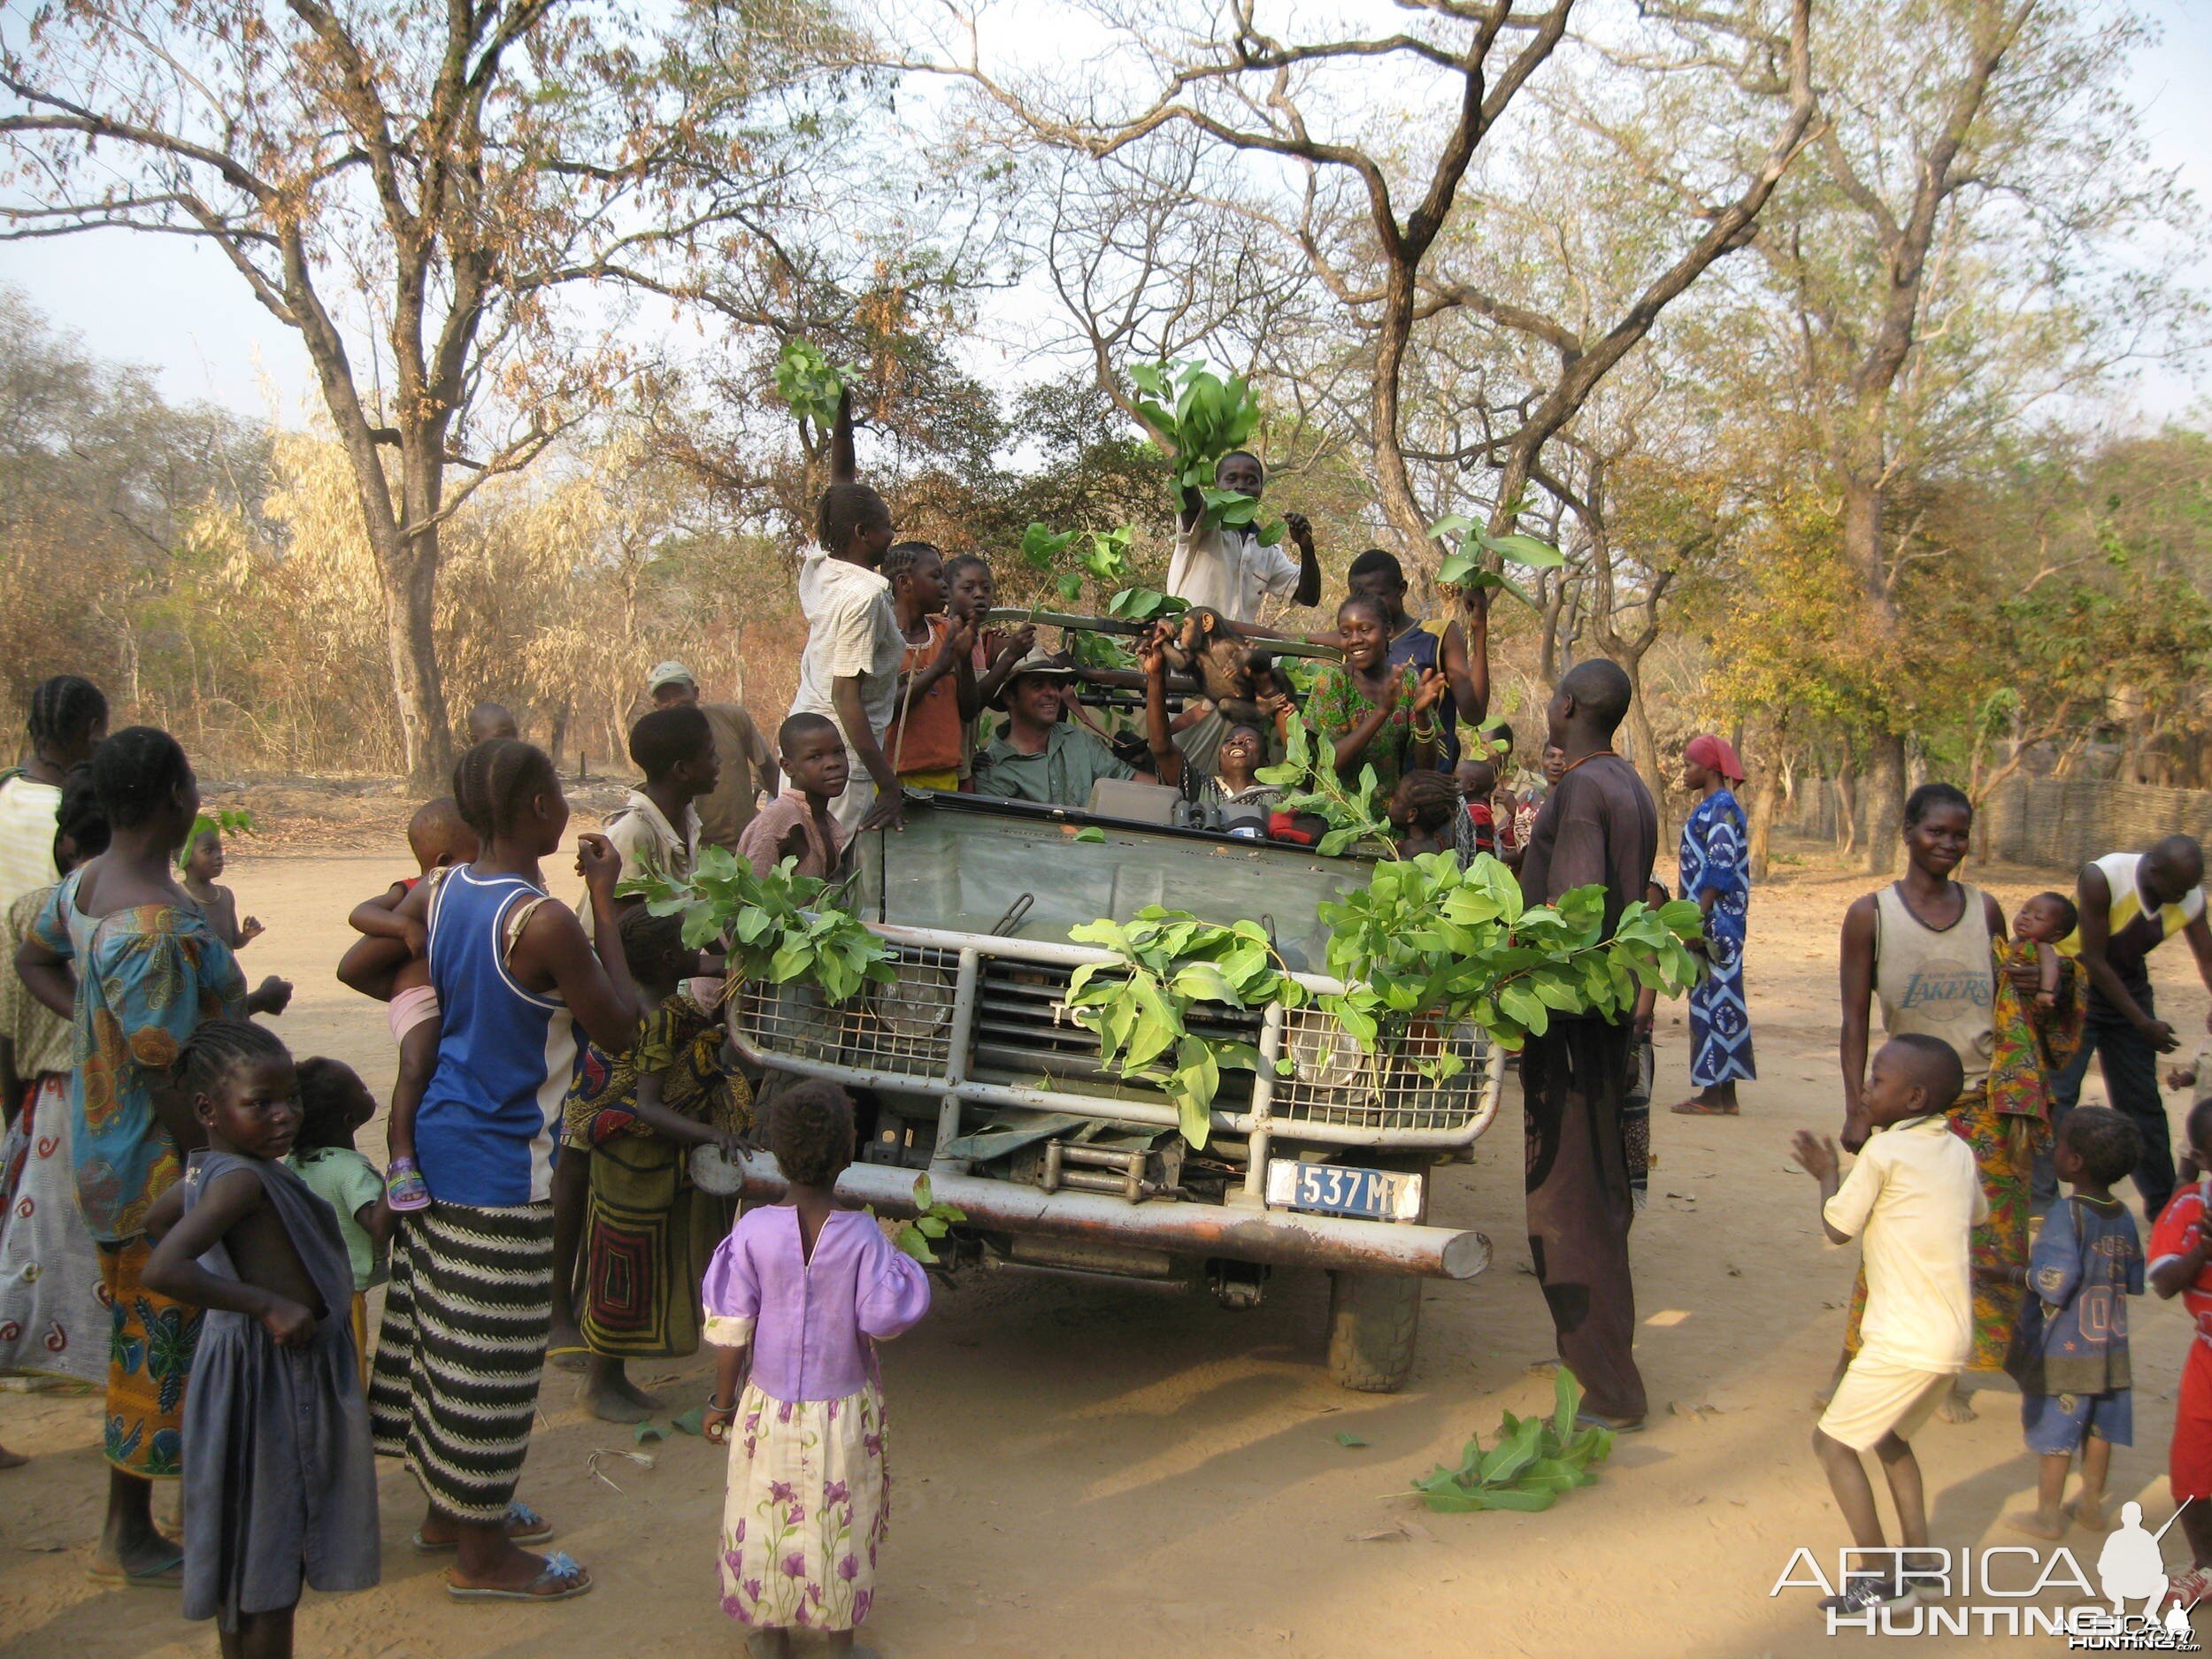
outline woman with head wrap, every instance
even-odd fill
[[[1693,945],[1707,957],[1708,972],[1688,997],[1692,1045],[1691,1081],[1700,1092],[1672,1108],[1681,1115],[1737,1115],[1736,1082],[1756,1079],[1742,972],[1748,891],[1745,817],[1729,786],[1742,781],[1745,774],[1731,743],[1713,734],[1699,734],[1684,748],[1683,787],[1698,800],[1683,827],[1680,849],[1680,893],[1700,903],[1705,913],[1703,938]]]

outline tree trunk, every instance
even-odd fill
[[[409,787],[420,790],[442,789],[449,784],[454,757],[435,647],[434,603],[437,547],[435,529],[417,535],[412,549],[383,562],[389,652]]]
[[[1901,864],[1906,775],[1906,755],[1903,737],[1896,733],[1877,732],[1867,741],[1865,771],[1867,833],[1864,869],[1871,875],[1893,874]]]
[[[1656,803],[1663,847],[1671,822],[1666,786],[1666,772],[1651,722],[1640,678],[1640,655],[1625,654],[1620,664],[1630,679],[1632,688],[1628,717],[1632,751],[1631,758]]]
[[[1770,866],[1770,845],[1780,790],[1778,768],[1769,765],[1761,767],[1748,814],[1747,842],[1747,861],[1753,881],[1763,882],[1768,877]]]

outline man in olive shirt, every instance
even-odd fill
[[[1527,1138],[1526,1204],[1532,1261],[1555,1324],[1559,1356],[1586,1389],[1586,1416],[1610,1428],[1639,1428],[1647,1410],[1646,1391],[1632,1355],[1635,1310],[1627,1240],[1633,1214],[1621,1114],[1632,1070],[1632,1026],[1600,1018],[1554,1016],[1545,1035],[1527,1038],[1522,1061]],[[1604,931],[1609,936],[1625,906],[1646,895],[1658,844],[1654,802],[1632,765],[1612,751],[1611,741],[1628,708],[1632,688],[1626,674],[1611,661],[1593,658],[1563,676],[1548,710],[1550,741],[1564,751],[1566,767],[1537,817],[1519,872],[1525,902],[1548,904],[1574,888],[1601,883],[1605,889]]]
[[[1156,772],[1141,772],[1120,759],[1097,736],[1064,718],[1064,687],[1076,677],[1067,658],[1037,649],[1018,664],[1002,695],[1009,719],[1005,733],[985,749],[974,765],[974,789],[979,795],[1087,810],[1094,785],[1102,779],[1132,780],[1150,784],[1179,777],[1179,758],[1171,744],[1164,758],[1156,756]],[[1164,662],[1155,641],[1147,641],[1144,652],[1148,698],[1162,700],[1161,730],[1164,731]]]
[[[756,814],[757,795],[776,794],[780,780],[774,757],[748,712],[737,703],[701,703],[696,680],[682,663],[670,660],[657,666],[649,678],[649,695],[657,710],[691,703],[701,708],[711,727],[720,771],[715,789],[695,802],[700,825],[699,842],[735,849],[740,835]]]

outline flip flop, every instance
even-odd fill
[[[153,1573],[127,1573],[119,1564],[104,1562],[96,1556],[85,1574],[88,1581],[111,1587],[127,1588],[179,1590],[182,1585],[183,1554],[180,1548],[173,1561]]]
[[[548,1348],[547,1362],[554,1370],[572,1373],[580,1373],[585,1371],[590,1356],[590,1349],[580,1342]]]
[[[1612,1417],[1586,1411],[1577,1414],[1576,1425],[1582,1428],[1593,1427],[1602,1428],[1617,1434],[1639,1432],[1644,1430],[1647,1423],[1643,1417]]]
[[[505,1518],[508,1540],[517,1543],[536,1543],[550,1540],[556,1533],[554,1525],[522,1501],[513,1500],[508,1507]],[[432,1554],[449,1552],[457,1549],[457,1540],[441,1542],[426,1540],[419,1528],[411,1537],[411,1547],[419,1553]]]
[[[1671,1114],[1692,1116],[1740,1116],[1740,1109],[1709,1104],[1693,1096],[1670,1108]]]
[[[510,1600],[526,1601],[550,1601],[569,1599],[586,1594],[593,1587],[593,1580],[580,1563],[562,1551],[545,1556],[543,1568],[529,1586],[518,1589],[462,1586],[452,1582],[449,1573],[446,1587],[449,1597],[457,1601]]]

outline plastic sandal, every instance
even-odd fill
[[[520,1500],[512,1500],[508,1507],[505,1520],[507,1537],[511,1541],[519,1544],[541,1543],[554,1537],[556,1530],[552,1523]],[[426,1540],[419,1529],[411,1535],[411,1544],[418,1553],[433,1554],[450,1552],[457,1548],[457,1540],[437,1542]]]
[[[86,1577],[89,1582],[111,1587],[178,1590],[181,1588],[183,1578],[183,1555],[180,1548],[174,1559],[151,1573],[127,1573],[118,1564],[96,1559],[87,1569]]]
[[[529,1586],[518,1589],[463,1586],[448,1580],[446,1587],[449,1598],[458,1601],[509,1600],[525,1601],[549,1601],[570,1599],[590,1591],[594,1582],[580,1564],[565,1552],[556,1552],[545,1557],[543,1568]]]
[[[394,1212],[411,1212],[428,1208],[432,1196],[414,1159],[401,1156],[393,1160],[387,1172],[387,1195],[389,1207]]]

